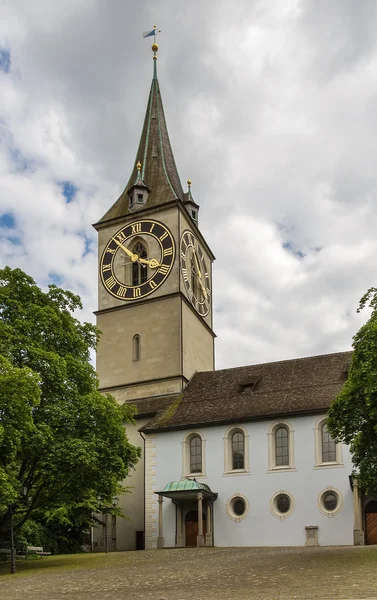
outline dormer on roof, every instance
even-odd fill
[[[263,377],[255,375],[253,377],[249,378],[240,384],[240,391],[243,392],[255,392],[257,387]]]
[[[143,208],[146,204],[150,191],[146,184],[144,182],[141,177],[141,164],[138,160],[137,167],[137,176],[135,182],[128,191],[129,203],[129,210],[132,212],[137,210]]]
[[[188,192],[184,193],[183,198],[183,202],[192,219],[198,227],[198,220],[199,206],[194,200],[192,196],[191,190],[191,186],[192,184],[191,180],[187,180],[188,188]]]

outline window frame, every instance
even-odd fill
[[[343,496],[339,490],[331,486],[329,486],[322,490],[319,494],[317,499],[317,503],[318,509],[325,517],[332,518],[339,514],[343,510],[344,500]],[[338,497],[338,503],[336,508],[332,512],[326,509],[323,502],[323,498],[327,493],[331,493]]]
[[[314,429],[314,468],[317,469],[329,468],[344,467],[343,458],[343,451],[341,442],[335,443],[336,455],[336,460],[334,461],[323,462],[322,439],[322,431],[323,427],[327,422],[327,416],[321,416],[316,423]]]
[[[195,430],[187,433],[182,441],[182,477],[202,477],[200,478],[207,477],[206,472],[206,440],[200,431]],[[191,445],[191,441],[194,437],[198,437],[201,439],[202,461],[202,468],[201,472],[191,472],[191,457],[190,453]]]
[[[226,507],[226,513],[229,518],[237,523],[241,521],[247,517],[249,513],[250,509],[250,505],[248,500],[246,496],[241,493],[236,492],[227,500]],[[233,509],[233,505],[237,499],[243,500],[245,504],[245,512],[241,515],[237,515]]]
[[[249,435],[246,429],[239,425],[233,425],[226,430],[223,440],[224,442],[224,475],[231,475],[250,474],[249,451]],[[243,435],[244,449],[244,468],[240,469],[233,469],[233,454],[232,441],[233,437],[236,433],[240,433]]]
[[[267,434],[268,438],[268,472],[296,471],[294,455],[294,431],[290,423],[286,421],[280,420],[271,424],[271,425]],[[287,430],[288,436],[288,465],[276,465],[276,431],[283,426]]]
[[[285,490],[279,490],[273,494],[270,500],[270,511],[272,515],[276,518],[280,520],[285,520],[290,517],[293,513],[295,509],[295,500],[293,495],[289,492]],[[290,500],[290,507],[288,511],[284,513],[280,512],[276,506],[277,498],[282,495],[287,496]]]
[[[141,359],[141,338],[140,334],[136,334],[133,336],[132,343],[132,360],[135,361],[140,361]]]

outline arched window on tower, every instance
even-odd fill
[[[141,339],[139,334],[136,334],[133,338],[133,360],[136,361],[141,359]]]
[[[132,286],[138,286],[142,284],[147,281],[148,277],[148,270],[147,265],[143,265],[138,262],[134,262],[132,265]],[[147,259],[147,252],[145,247],[142,242],[138,241],[135,245],[133,249],[133,253],[138,255],[140,259],[141,258]]]

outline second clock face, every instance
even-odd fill
[[[180,249],[180,258],[181,270],[187,295],[191,303],[200,315],[204,317],[209,313],[211,302],[210,295],[211,297],[210,277],[204,253],[195,236],[190,230],[184,230],[181,236]]]
[[[158,221],[148,219],[144,219],[126,225],[111,237],[103,252],[100,263],[100,274],[102,282],[108,292],[116,298],[126,301],[131,301],[143,298],[154,292],[167,278],[171,271],[175,257],[175,246],[173,236],[167,227]]]

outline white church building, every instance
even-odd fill
[[[97,350],[97,370],[101,391],[112,394],[119,403],[130,403],[137,407],[136,425],[127,427],[129,440],[143,449],[140,462],[125,483],[131,493],[123,495],[119,503],[128,520],[113,516],[109,533],[107,515],[93,537],[93,549],[127,550],[183,546],[297,546],[377,543],[377,498],[361,499],[347,446],[333,442],[326,428],[326,412],[346,380],[352,353],[346,352],[215,371],[214,353],[212,265],[215,258],[199,226],[199,206],[192,197],[190,180],[187,191],[183,191],[168,134],[156,68],[157,44],[153,44],[153,77],[140,142],[127,186],[113,205],[94,226],[98,233],[98,295],[97,326],[102,333]]]

